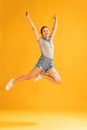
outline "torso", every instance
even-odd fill
[[[41,54],[49,58],[52,58],[53,60],[54,49],[54,45],[51,37],[50,36],[49,40],[47,40],[43,38],[42,38],[38,41],[40,46]]]

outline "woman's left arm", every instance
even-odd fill
[[[54,22],[51,35],[51,36],[53,40],[57,29],[58,20],[57,22],[57,16],[56,15],[52,18],[54,18]]]

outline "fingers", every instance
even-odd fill
[[[57,15],[55,15],[52,17],[56,20],[57,19]]]
[[[29,15],[28,11],[24,14],[27,16]]]

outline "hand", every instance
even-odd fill
[[[28,16],[29,15],[28,10],[25,15]]]
[[[53,19],[57,20],[57,16],[56,15],[52,17],[55,18]]]

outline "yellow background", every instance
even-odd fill
[[[13,0],[15,1],[9,0],[0,1],[0,109],[39,109],[37,108],[46,109],[60,109],[64,108],[79,109],[77,108],[83,109],[87,109],[87,4],[86,0],[47,0],[42,1],[40,0]],[[20,75],[28,73],[35,65],[40,55],[39,47],[35,38],[32,30],[28,24],[25,13],[28,9],[32,18],[39,31],[43,25],[47,25],[51,29],[53,23],[53,19],[52,17],[56,14],[58,17],[58,29],[54,40],[55,48],[54,59],[54,63],[56,68],[60,74],[63,82],[59,85],[54,84],[45,79],[40,80],[36,83],[33,82],[33,80],[28,81],[24,81],[17,84],[9,91],[5,91],[5,86],[9,79],[19,77]]]

